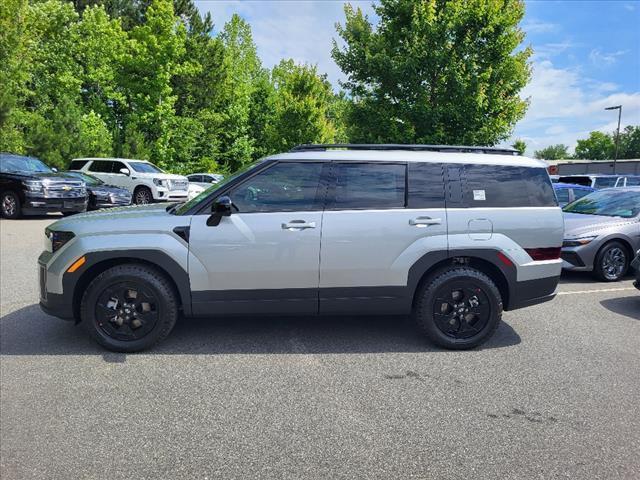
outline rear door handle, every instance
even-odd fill
[[[422,227],[424,227],[432,225],[438,225],[442,223],[441,219],[439,218],[423,217],[417,217],[417,218],[409,220],[409,224],[413,226]]]
[[[303,220],[293,220],[289,222],[281,224],[282,229],[292,231],[308,229],[312,228],[316,228],[316,222],[307,222]]]

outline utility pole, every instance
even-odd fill
[[[621,119],[622,105],[617,105],[619,106],[606,107],[605,110],[618,110],[619,112],[617,130],[615,144],[615,153],[614,160],[613,173],[616,174],[617,161],[619,148],[619,141],[620,129]]]

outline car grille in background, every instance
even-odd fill
[[[80,198],[86,196],[86,189],[83,182],[75,181],[55,181],[53,182],[47,182],[43,184],[44,188],[44,196],[48,198]]]
[[[187,190],[188,188],[188,181],[186,180],[169,180],[169,189],[172,190]]]

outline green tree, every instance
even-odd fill
[[[568,146],[561,144],[557,144],[548,146],[540,150],[536,150],[534,153],[534,157],[538,159],[549,160],[555,160],[571,158],[568,152]]]
[[[272,79],[276,93],[272,120],[268,128],[269,146],[274,151],[283,151],[302,143],[329,143],[334,141],[336,130],[328,115],[333,94],[330,86],[325,77],[319,77],[316,66],[296,65],[293,60],[283,60],[272,70]]]
[[[516,139],[512,146],[515,150],[516,150],[522,155],[524,155],[527,147],[525,142],[521,139]]]
[[[581,159],[600,160],[614,159],[615,146],[614,139],[609,135],[605,133],[597,131],[592,131],[587,139],[578,140],[575,150],[575,158]]]
[[[640,159],[640,126],[628,126],[620,133],[619,146],[619,158],[628,159]]]
[[[525,35],[518,25],[524,14],[524,2],[520,0],[425,0],[382,0],[374,8],[381,20],[375,29],[360,9],[355,10],[349,5],[345,5],[346,25],[336,27],[346,46],[342,49],[334,42],[332,56],[348,78],[343,85],[354,99],[349,114],[349,135],[353,141],[371,142],[448,143],[490,145],[507,138],[515,123],[523,117],[528,103],[518,95],[530,78],[529,60],[531,48],[520,48]]]

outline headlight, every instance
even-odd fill
[[[55,252],[61,248],[69,241],[76,236],[71,232],[57,231],[53,231],[45,228],[45,234],[49,241],[47,247],[50,243],[51,249],[50,251]],[[46,249],[49,250],[49,248]]]
[[[587,237],[583,237],[570,239],[565,239],[563,242],[563,247],[574,247],[586,245],[593,241],[593,240],[597,238],[597,236],[591,236]]]
[[[168,188],[168,180],[154,178],[153,181],[153,183],[157,186],[161,186],[167,188]]]
[[[43,191],[43,182],[39,180],[26,180],[23,182],[26,188],[29,192],[37,193]]]

